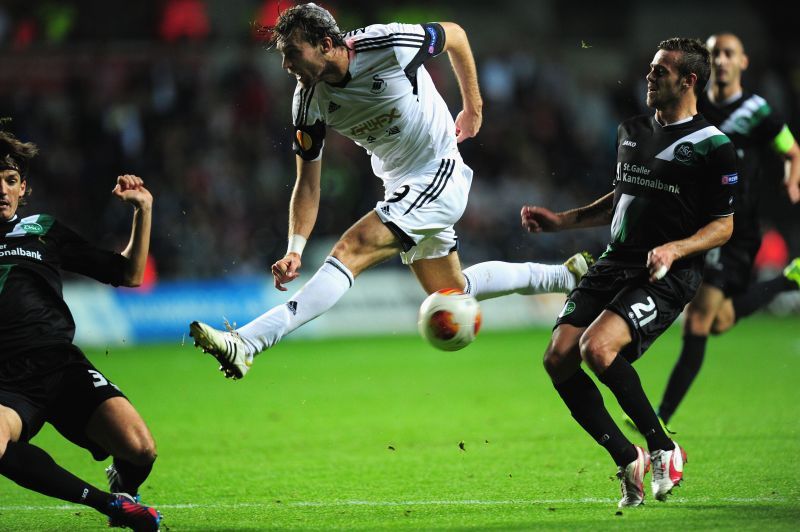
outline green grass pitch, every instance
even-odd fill
[[[684,483],[666,504],[648,498],[645,507],[617,512],[618,486],[610,458],[575,424],[549,383],[540,362],[550,331],[541,329],[508,333],[483,333],[469,349],[454,353],[437,352],[413,336],[288,342],[259,358],[252,372],[241,382],[225,381],[212,360],[187,344],[90,351],[91,360],[127,393],[150,426],[158,442],[160,455],[153,474],[142,490],[143,499],[161,510],[168,530],[343,529],[347,530],[412,529],[645,529],[797,529],[800,524],[800,392],[800,325],[797,318],[755,318],[744,322],[728,335],[710,340],[704,372],[673,420],[677,440],[689,451]],[[105,519],[91,510],[40,496],[0,478],[0,530],[105,530]],[[636,364],[651,400],[658,401],[678,350],[680,331],[675,326]],[[51,452],[58,462],[95,485],[104,486],[103,466],[47,428],[34,441]],[[614,416],[621,416],[616,402],[606,393],[606,403]]]

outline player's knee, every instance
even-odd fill
[[[606,369],[617,353],[608,343],[603,336],[595,335],[590,335],[584,334],[581,338],[579,345],[582,360],[588,365],[593,372],[598,373]]]
[[[10,409],[1,405],[0,406],[0,460],[4,456],[8,443],[12,441],[16,441],[20,437],[21,425],[21,421],[15,420]]]
[[[733,326],[734,322],[733,320],[726,317],[718,317],[713,323],[710,331],[712,335],[720,335],[726,332]]]
[[[543,359],[543,366],[548,375],[552,376],[559,369],[561,358],[549,348],[545,352]]]
[[[0,461],[1,461],[6,451],[8,444],[13,441],[10,428],[4,421],[0,420]]]
[[[129,456],[126,457],[128,461],[136,465],[143,466],[152,464],[157,459],[157,449],[155,443],[152,438],[147,441],[141,442],[129,450]]]
[[[336,257],[341,260],[343,257],[348,255],[352,247],[348,240],[340,239],[334,246],[331,251],[331,255]]]
[[[558,350],[555,345],[550,344],[546,350],[543,359],[543,365],[546,372],[553,378],[557,377],[565,364],[567,359],[567,353],[561,350]]]
[[[701,308],[689,308],[686,315],[684,328],[689,333],[696,336],[708,336],[712,330],[712,325],[714,322],[714,315],[705,309]]]
[[[332,252],[339,260],[343,260],[348,257],[362,253],[370,247],[370,240],[365,231],[359,230],[349,230],[334,246]]]
[[[124,456],[119,457],[136,465],[143,466],[148,465],[153,463],[157,457],[157,449],[156,444],[152,436],[146,428],[142,428],[129,438],[124,452]]]

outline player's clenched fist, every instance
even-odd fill
[[[544,207],[532,206],[523,206],[521,212],[521,222],[523,227],[530,232],[551,232],[558,231],[561,227],[561,219],[557,214]]]
[[[274,287],[283,292],[287,290],[283,285],[293,280],[299,276],[299,270],[301,266],[301,259],[299,254],[292,252],[272,265],[271,271],[274,277]]]

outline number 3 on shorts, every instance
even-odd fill
[[[95,370],[88,370],[89,374],[92,376],[93,382],[94,387],[96,388],[110,384],[105,377],[99,372]]]

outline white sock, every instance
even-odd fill
[[[323,265],[305,285],[286,303],[276,306],[236,331],[245,342],[256,354],[275,345],[286,335],[302,325],[316,318],[331,308],[352,286],[354,279],[352,274],[347,267],[334,257],[328,256]]]
[[[568,293],[576,286],[575,278],[565,265],[550,265],[535,263],[509,263],[498,261],[490,261],[471,266],[463,271],[467,284],[465,291],[482,300],[513,294],[530,295],[534,294],[558,292]]]

